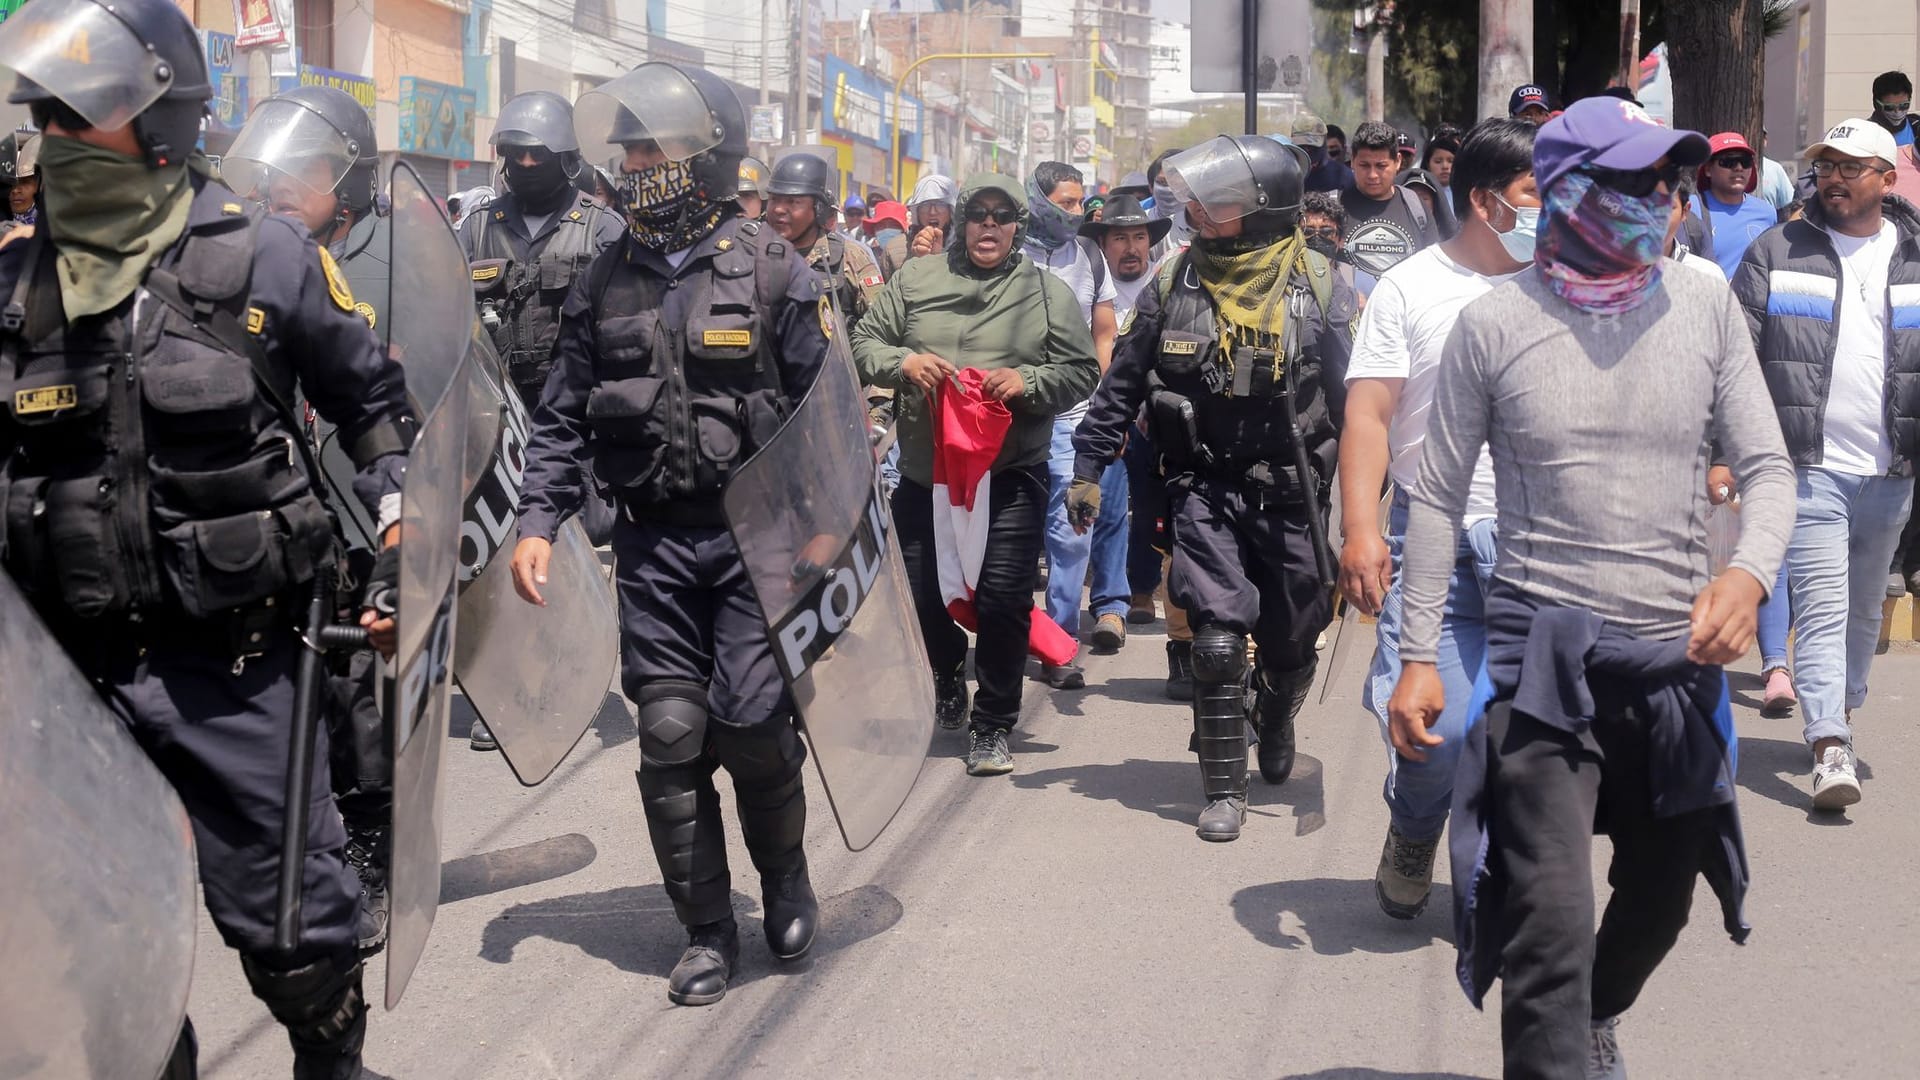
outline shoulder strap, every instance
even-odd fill
[[[752,236],[755,244],[755,278],[756,298],[763,310],[771,313],[778,302],[786,296],[791,283],[791,264],[787,256],[791,249],[787,243],[776,235],[756,236],[757,230],[746,235]]]
[[[1090,260],[1092,268],[1096,303],[1100,292],[1105,287],[1108,271],[1103,252],[1091,239],[1083,236],[1076,236],[1075,239]]]
[[[1330,308],[1333,266],[1330,261],[1321,253],[1308,248],[1305,252],[1308,282],[1324,321]]]
[[[1423,202],[1408,187],[1401,185],[1398,189],[1409,211],[1413,217],[1418,230],[1423,236],[1429,232],[1432,227]]]
[[[1174,258],[1163,260],[1156,276],[1157,297],[1163,307],[1169,297],[1180,272],[1188,258],[1188,252],[1182,250]]]
[[[830,275],[836,275],[840,273],[845,261],[845,243],[838,235],[832,232],[825,233],[828,253],[826,272]]]

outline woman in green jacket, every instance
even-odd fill
[[[1008,406],[1014,420],[992,469],[988,537],[973,600],[978,621],[975,666],[979,689],[972,711],[967,770],[974,775],[999,775],[1013,769],[1006,738],[1019,716],[1035,571],[1042,546],[1048,489],[1046,468],[1054,414],[1090,395],[1099,375],[1093,342],[1070,288],[1019,254],[1027,216],[1022,184],[1008,177],[984,173],[968,179],[959,194],[955,237],[944,257],[910,260],[887,284],[850,338],[863,383],[895,390],[901,477],[892,502],[896,530],[935,675],[941,726],[957,729],[967,714],[966,635],[948,616],[940,586],[933,534],[933,394],[962,367],[988,369],[983,392]]]

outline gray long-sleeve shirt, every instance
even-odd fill
[[[1495,577],[1546,603],[1587,608],[1619,627],[1645,637],[1666,638],[1688,631],[1693,600],[1710,581],[1705,525],[1709,444],[1717,441],[1742,490],[1741,534],[1731,562],[1770,590],[1793,527],[1796,482],[1746,325],[1729,290],[1669,262],[1656,295],[1634,310],[1617,316],[1591,316],[1555,296],[1537,272],[1528,271],[1465,308],[1446,345],[1418,480],[1411,494],[1402,588],[1406,606],[1400,653],[1405,661],[1434,661],[1460,524],[1480,446],[1486,442],[1496,478],[1500,550]]]

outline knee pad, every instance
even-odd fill
[[[673,680],[658,680],[641,687],[637,703],[637,721],[643,769],[682,767],[696,763],[704,751],[708,729],[707,687],[703,684]]]
[[[1192,658],[1194,679],[1199,683],[1217,685],[1237,683],[1246,671],[1246,636],[1212,625],[1197,629],[1192,638]]]
[[[270,967],[254,956],[242,956],[242,967],[253,992],[266,1006],[272,1016],[286,1028],[296,1051],[357,1053],[364,1035],[367,1009],[362,989],[362,966],[356,955],[348,954],[322,958],[300,967],[284,969]]]

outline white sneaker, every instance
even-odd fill
[[[1591,1021],[1589,1050],[1585,1075],[1587,1080],[1626,1080],[1627,1075],[1617,1040],[1618,1017]]]
[[[1813,769],[1812,780],[1813,804],[1816,809],[1827,810],[1841,809],[1861,801],[1862,791],[1856,775],[1855,759],[1852,750],[1845,746],[1830,746]]]

